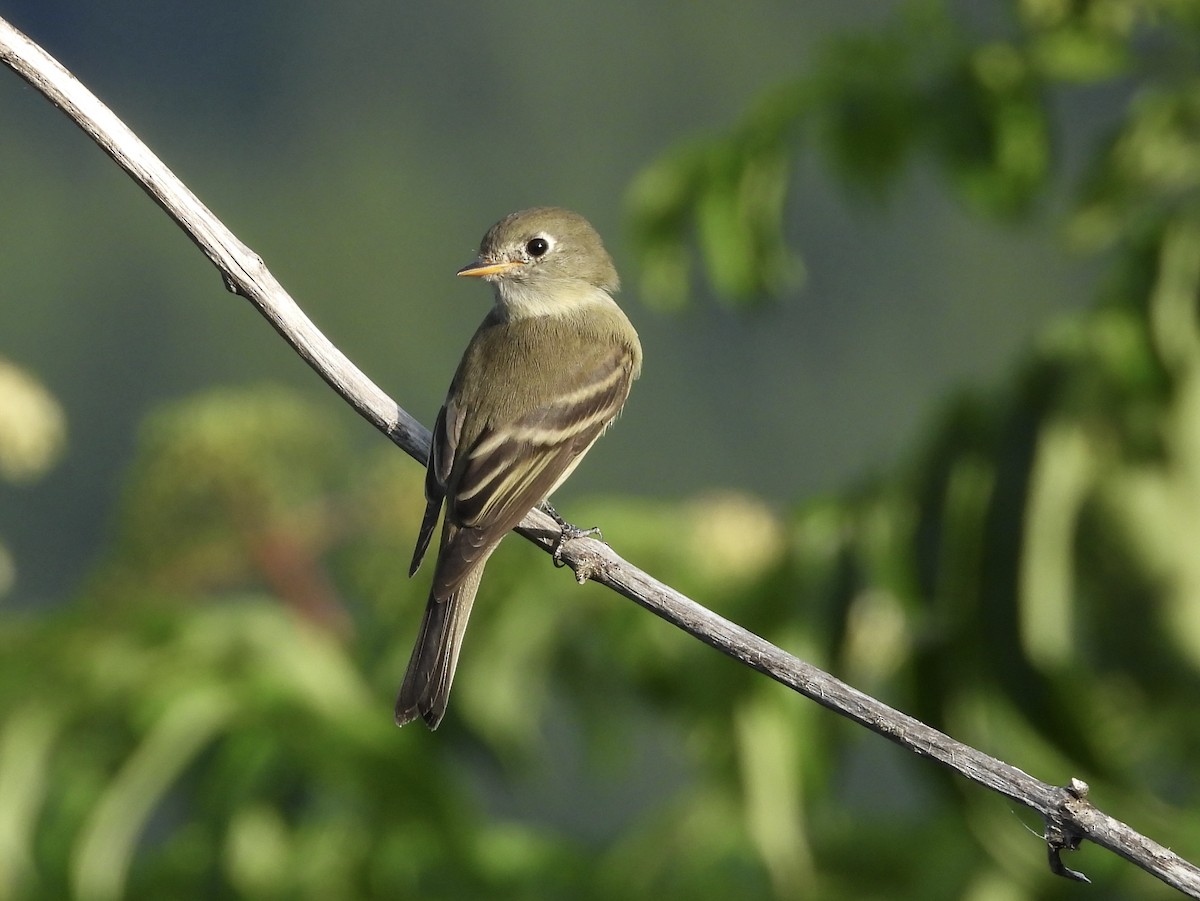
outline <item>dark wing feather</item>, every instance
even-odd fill
[[[425,490],[427,504],[414,551],[409,573],[410,577],[416,572],[428,548],[443,502],[463,419],[450,400],[439,411],[432,433],[429,459],[427,463]]]
[[[438,568],[436,592],[451,591],[473,565],[533,508],[550,494],[618,414],[628,395],[633,377],[634,358],[628,349],[620,346],[607,355],[578,382],[578,387],[553,401],[528,412],[513,423],[485,427],[469,449],[456,460],[446,515],[461,529],[443,551]]]

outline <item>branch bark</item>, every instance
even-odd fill
[[[561,555],[581,583],[591,579],[630,599],[694,637],[835,712],[1036,812],[1042,817],[1051,870],[1082,882],[1087,878],[1061,864],[1060,851],[1075,849],[1085,840],[1111,850],[1192,898],[1200,898],[1200,868],[1094,807],[1087,798],[1087,786],[1074,778],[1066,788],[1044,783],[1013,766],[959,742],[861,692],[709,610],[625,561],[609,546],[590,538],[568,542]],[[428,457],[429,432],[364,375],[343,353],[325,338],[266,268],[261,258],[239,240],[103,103],[39,46],[0,17],[0,59],[81,127],[182,229],[218,269],[228,290],[246,298],[296,351],[348,404],[422,465]],[[547,514],[534,509],[516,530],[549,552],[558,536],[558,527]]]

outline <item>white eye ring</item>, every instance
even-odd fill
[[[552,250],[554,246],[554,241],[550,236],[540,233],[528,240],[524,246],[525,253],[535,260],[544,256]]]

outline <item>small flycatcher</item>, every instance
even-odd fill
[[[495,303],[467,347],[435,423],[425,485],[427,504],[409,575],[419,567],[444,504],[443,528],[432,585],[417,640],[396,704],[395,719],[400,726],[420,716],[434,730],[444,715],[465,629],[485,563],[502,538],[568,477],[587,451],[618,415],[640,370],[642,355],[637,333],[612,296],[620,284],[616,270],[596,231],[583,217],[561,208],[541,207],[510,214],[487,231],[477,259],[457,273],[491,282]]]

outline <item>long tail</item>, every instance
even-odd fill
[[[481,560],[465,577],[456,589],[449,596],[439,597],[432,591],[428,599],[416,644],[405,675],[395,707],[396,725],[403,725],[421,716],[431,730],[437,728],[446,711],[450,690],[468,620],[484,567]]]

